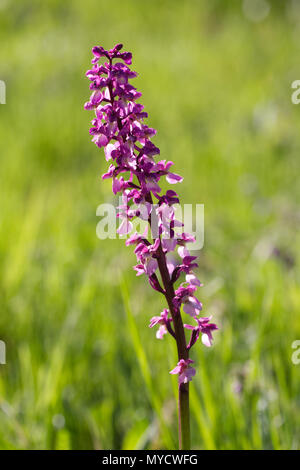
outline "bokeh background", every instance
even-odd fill
[[[142,101],[149,113],[148,124],[159,130],[155,142],[160,148],[162,158],[174,160],[176,171],[184,176],[184,182],[177,187],[183,202],[205,204],[205,247],[200,251],[199,274],[205,285],[200,292],[205,314],[212,314],[220,327],[211,350],[199,345],[191,352],[199,370],[191,385],[192,447],[199,449],[300,449],[300,366],[292,363],[292,342],[300,338],[299,241],[299,195],[300,107],[291,103],[291,82],[300,78],[300,1],[259,0],[209,1],[154,0],[145,2],[117,0],[113,2],[85,0],[12,1],[0,0],[0,79],[7,83],[6,105],[0,105],[1,186],[0,221],[0,339],[6,342],[7,365],[0,365],[0,449],[175,449],[177,440],[176,379],[168,374],[177,359],[171,337],[159,342],[148,326],[149,318],[163,310],[162,298],[149,289],[146,279],[135,277],[133,251],[118,240],[100,241],[96,236],[96,208],[102,202],[114,202],[109,181],[102,182],[100,176],[107,167],[102,151],[90,142],[88,131],[92,114],[82,109],[90,93],[84,73],[90,64],[92,46],[98,44],[109,48],[119,41],[134,54],[132,68],[140,73],[134,84],[143,92]]]

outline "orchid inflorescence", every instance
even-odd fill
[[[195,374],[195,369],[189,365],[193,362],[189,357],[189,351],[201,335],[203,344],[210,347],[212,343],[212,333],[217,327],[214,323],[210,323],[210,317],[199,317],[202,305],[195,295],[195,291],[202,285],[192,270],[197,267],[196,258],[190,254],[187,245],[195,241],[193,236],[183,231],[183,224],[175,218],[174,205],[179,203],[178,194],[170,188],[164,194],[159,184],[161,177],[165,176],[168,183],[172,185],[182,181],[182,177],[170,171],[173,161],[160,160],[156,162],[154,158],[160,151],[151,140],[156,133],[155,129],[148,127],[143,120],[148,116],[143,105],[136,102],[142,95],[128,81],[138,75],[127,66],[131,64],[132,56],[131,52],[121,52],[123,44],[118,44],[110,51],[96,45],[93,50],[92,68],[85,74],[91,81],[90,87],[92,91],[90,99],[85,105],[85,109],[93,109],[95,114],[90,131],[94,143],[99,147],[104,147],[105,159],[110,162],[108,170],[101,178],[112,178],[112,193],[122,195],[122,202],[118,216],[122,221],[118,230],[119,235],[125,235],[132,231],[132,220],[137,217],[150,222],[143,234],[135,233],[126,240],[126,245],[134,245],[138,263],[134,268],[138,275],[146,274],[152,288],[165,296],[169,307],[158,316],[154,316],[150,321],[150,328],[159,325],[156,337],[160,339],[168,333],[176,339],[179,360],[176,366],[170,373],[179,375],[179,386],[186,384]],[[180,310],[182,305],[184,312],[195,320],[197,325],[183,324]],[[186,342],[184,328],[191,331],[190,341]],[[175,289],[175,285],[182,274],[186,279]],[[179,261],[175,262],[171,255],[177,249]],[[153,219],[157,224],[157,233],[153,236]],[[104,63],[99,63],[100,58],[104,58]],[[176,233],[177,227],[182,232]],[[141,212],[141,204],[145,210]]]

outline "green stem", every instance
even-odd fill
[[[160,244],[158,251],[158,263],[159,269],[165,290],[165,295],[173,321],[178,354],[178,360],[183,359],[187,360],[189,357],[189,352],[187,348],[186,341],[182,319],[180,314],[175,311],[173,303],[173,299],[175,295],[173,285],[171,281],[166,263],[166,259]],[[178,416],[179,424],[178,422],[179,445],[180,450],[190,450],[190,423],[189,400],[189,383],[183,384],[185,383],[179,385],[178,410]]]
[[[184,384],[179,384],[179,401],[178,405],[179,423],[179,446],[180,450],[190,450],[190,423],[189,402],[189,383]]]
[[[183,359],[187,360],[189,357],[189,352],[187,348],[186,341],[182,319],[180,314],[175,311],[173,304],[173,299],[175,296],[174,288],[170,278],[165,255],[160,244],[158,251],[158,264],[165,291],[165,295],[173,321],[176,342],[179,360]],[[180,450],[190,450],[190,423],[189,400],[189,383],[179,385],[178,410],[178,417],[179,421],[178,425],[179,441],[179,446]],[[111,105],[114,103],[112,84],[108,85]],[[150,192],[145,196],[149,203],[153,204],[151,193]],[[118,126],[120,131],[122,128],[122,123],[120,119],[118,119]],[[112,65],[112,60],[109,58],[110,68]],[[149,218],[150,231],[151,229],[151,218]]]

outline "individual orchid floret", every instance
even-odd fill
[[[193,326],[188,324],[184,324],[184,327],[192,331],[191,339],[188,345],[188,350],[192,347],[198,339],[201,332],[203,337],[201,339],[203,344],[208,347],[211,347],[213,338],[212,335],[212,331],[219,329],[216,324],[210,322],[212,316],[209,317],[205,317],[195,318],[197,322],[197,326]]]
[[[138,275],[145,273],[146,275],[151,276],[155,272],[158,267],[158,263],[156,258],[154,256],[158,248],[160,243],[159,239],[155,239],[157,240],[152,245],[147,241],[142,241],[136,246],[135,251],[137,258],[141,263],[134,267],[136,270]]]
[[[150,322],[149,327],[152,328],[156,325],[160,325],[160,326],[156,333],[156,338],[159,339],[163,339],[164,335],[169,331],[172,335],[173,337],[174,333],[171,327],[172,318],[169,317],[169,313],[168,309],[164,309],[160,316],[155,316],[151,318]]]
[[[177,365],[174,369],[170,371],[170,374],[178,374],[179,376],[179,384],[186,383],[192,380],[192,377],[195,376],[196,370],[188,365],[194,362],[193,360],[189,359],[186,360],[182,359],[177,363]]]
[[[175,296],[173,299],[173,304],[178,310],[183,303],[183,308],[184,312],[193,317],[196,317],[202,309],[202,304],[193,294],[197,287],[191,284],[187,286],[181,285],[175,292]]]

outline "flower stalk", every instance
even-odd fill
[[[179,447],[186,450],[190,449],[189,384],[196,372],[189,357],[190,350],[201,335],[203,344],[210,347],[212,343],[212,331],[218,327],[209,321],[211,317],[199,317],[202,305],[195,295],[195,291],[202,285],[193,270],[197,268],[196,257],[191,255],[186,245],[195,242],[194,236],[184,232],[182,222],[176,220],[174,205],[179,203],[178,194],[169,188],[164,194],[159,184],[160,179],[165,176],[167,181],[171,185],[182,182],[182,177],[169,171],[174,162],[163,160],[156,162],[154,158],[160,151],[151,140],[157,131],[147,126],[143,121],[147,116],[143,106],[135,101],[142,96],[128,81],[138,75],[127,66],[131,64],[132,56],[131,52],[121,52],[123,45],[118,43],[113,49],[107,50],[100,46],[93,47],[92,68],[85,73],[91,81],[90,87],[92,91],[90,99],[85,105],[85,109],[93,109],[95,114],[90,131],[93,142],[99,147],[104,147],[105,158],[110,164],[108,170],[101,178],[112,178],[112,193],[122,195],[122,202],[117,215],[121,222],[118,229],[120,235],[130,235],[126,242],[127,246],[134,245],[138,263],[134,268],[138,276],[144,274],[148,277],[150,286],[165,297],[167,306],[159,316],[152,316],[149,327],[159,326],[156,336],[159,340],[169,333],[176,341],[178,357],[177,366],[169,373],[178,375],[178,385]],[[147,224],[144,233],[133,232],[133,219],[139,219]],[[196,325],[184,324],[181,309],[195,321]],[[185,330],[191,330],[190,339],[186,341]],[[183,274],[185,279],[178,287],[178,281]],[[173,258],[176,251],[179,259]],[[104,63],[100,64],[100,59],[104,59]]]
[[[173,302],[175,295],[174,288],[171,282],[166,262],[166,258],[160,245],[158,252],[158,265],[165,291],[165,296],[173,322],[178,355],[178,361],[183,360],[188,360],[189,357],[181,314],[177,315],[174,309]],[[190,450],[190,421],[189,398],[189,384],[188,383],[180,383],[178,387],[178,425],[179,447],[182,450]]]

